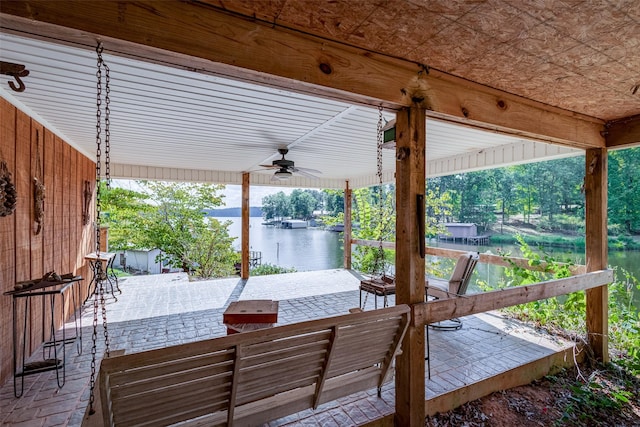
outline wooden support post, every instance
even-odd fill
[[[603,148],[586,149],[585,179],[584,184],[586,208],[586,268],[587,272],[602,270],[607,268],[608,261],[607,220],[607,149]],[[593,350],[596,358],[606,363],[609,359],[608,350],[608,289],[606,285],[586,290],[586,321],[589,344]]]
[[[344,269],[351,269],[352,254],[351,251],[352,229],[351,215],[352,201],[352,191],[349,187],[349,181],[347,180],[345,185],[344,198],[344,229],[343,233],[344,243]]]
[[[426,142],[425,109],[417,107],[403,108],[397,113],[396,126],[396,245],[396,304],[408,304],[413,307],[424,302],[425,259],[420,253],[420,240],[424,241],[424,236],[419,233],[425,228],[419,226],[419,209],[424,210],[425,178],[425,148]],[[425,331],[423,326],[416,326],[412,309],[412,321],[402,344],[403,353],[398,358],[396,364],[396,413],[395,424],[399,426],[424,426],[425,410]],[[422,199],[419,206],[419,195]]]
[[[249,238],[250,230],[250,222],[249,224],[250,216],[250,199],[249,195],[250,187],[250,177],[249,173],[243,173],[242,184],[242,214],[241,249],[241,278],[245,280],[249,278],[250,250]]]

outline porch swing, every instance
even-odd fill
[[[378,232],[378,244],[374,256],[373,265],[368,279],[361,280],[360,287],[360,309],[364,311],[369,294],[372,294],[374,299],[374,308],[377,309],[377,297],[383,296],[383,307],[388,307],[388,296],[395,294],[395,279],[394,275],[389,274],[386,267],[384,250],[383,248],[385,225],[385,219],[384,210],[385,202],[383,185],[382,164],[383,136],[384,130],[382,109],[381,105],[378,109],[377,138],[377,144],[376,148],[377,160],[378,196],[378,203],[377,210],[378,222],[377,226]],[[365,293],[364,300],[362,298],[363,291]]]
[[[97,263],[94,273],[98,279],[94,296],[94,311],[90,398],[82,426],[143,424],[148,425],[257,425],[301,411],[316,408],[321,404],[376,387],[380,393],[383,384],[391,380],[390,371],[410,322],[410,309],[406,304],[372,312],[349,314],[208,339],[130,354],[114,350],[110,356],[104,299],[104,277],[101,263]],[[107,184],[109,179],[108,84],[108,68],[101,58],[102,46],[97,47],[98,59],[98,90],[96,183],[97,187],[97,225],[100,225],[100,186],[101,136],[100,117],[102,68],[107,72],[105,135]],[[97,327],[99,302],[102,308],[106,353],[100,364],[98,379],[96,369]],[[98,230],[95,248],[100,252],[100,239]],[[362,346],[367,347],[366,353],[355,352]]]

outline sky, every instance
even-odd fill
[[[250,206],[262,206],[262,198],[268,195],[275,194],[281,191],[288,195],[295,189],[293,188],[283,187],[250,186]],[[225,206],[221,207],[241,207],[241,185],[227,185],[224,192],[225,196],[223,200]]]
[[[251,186],[250,191],[250,207],[262,206],[262,198],[268,195],[275,194],[281,191],[288,195],[294,190],[294,188],[284,187]],[[241,207],[241,185],[227,185],[223,193],[226,196],[222,199],[224,204],[219,208],[224,208]],[[113,185],[117,187],[124,188],[136,191],[140,191],[140,187],[135,180],[113,180]]]

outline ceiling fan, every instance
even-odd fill
[[[283,181],[288,179],[295,173],[314,179],[318,179],[318,177],[312,174],[320,174],[323,172],[313,169],[295,167],[294,161],[285,159],[285,155],[290,151],[286,148],[279,148],[278,152],[282,155],[282,159],[273,160],[271,165],[259,165],[262,167],[272,169],[277,169],[272,178],[271,181]]]

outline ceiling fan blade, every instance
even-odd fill
[[[322,172],[321,171],[309,168],[304,168],[294,167],[291,169],[295,172],[297,172],[302,171],[317,174],[322,174]]]
[[[299,168],[292,168],[291,170],[294,172],[312,179],[318,179],[320,178],[308,172],[306,171],[308,170],[303,170]]]
[[[269,169],[276,168],[281,168],[277,165],[273,165],[273,164],[271,165],[261,164],[258,166],[265,168],[271,168]]]

